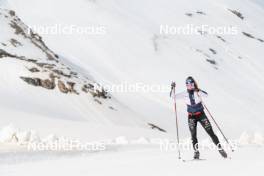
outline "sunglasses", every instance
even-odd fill
[[[187,88],[189,89],[193,89],[195,87],[194,83],[186,83]]]

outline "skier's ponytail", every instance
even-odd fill
[[[195,90],[198,91],[200,90],[196,81],[194,79],[194,82]]]

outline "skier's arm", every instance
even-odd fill
[[[207,97],[208,95],[208,93],[206,91],[199,89],[198,94],[202,97]]]

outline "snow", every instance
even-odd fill
[[[257,133],[254,133],[253,145],[254,144],[256,144],[262,146],[264,145],[264,136],[262,134],[255,132]]]
[[[259,5],[261,5],[259,6],[263,8],[264,6],[264,4],[262,0],[251,0],[254,2],[258,4]]]
[[[166,91],[154,92],[111,92],[111,99],[101,100],[102,104],[95,102],[93,97],[82,93],[81,95],[61,94],[57,88],[53,91],[31,86],[21,81],[20,76],[36,76],[47,79],[48,73],[32,73],[28,71],[32,64],[11,58],[0,58],[0,175],[11,176],[54,175],[105,175],[192,175],[196,174],[213,175],[260,175],[263,164],[264,146],[263,120],[262,116],[264,83],[263,55],[264,43],[244,36],[242,32],[251,33],[255,38],[263,39],[264,23],[261,19],[264,15],[262,1],[254,0],[185,0],[132,0],[29,0],[25,1],[15,0],[0,0],[0,48],[9,52],[46,62],[46,55],[29,40],[22,36],[15,34],[9,23],[13,19],[6,9],[14,9],[23,22],[19,23],[26,31],[28,26],[37,27],[60,25],[65,27],[74,26],[102,28],[103,32],[95,35],[65,34],[40,34],[48,47],[60,56],[56,67],[63,69],[67,66],[79,74],[79,78],[72,79],[79,84],[85,82],[96,82],[103,86],[123,84],[140,84],[164,86]],[[161,143],[176,143],[175,121],[171,98],[167,97],[171,81],[177,81],[177,93],[185,90],[185,78],[192,74],[198,81],[200,87],[209,93],[209,97],[204,100],[224,132],[237,149],[234,153],[228,150],[229,155],[232,159],[223,160],[217,152],[206,149],[201,152],[201,156],[207,161],[183,163],[177,159],[177,149],[174,144],[169,152],[160,149]],[[233,26],[238,28],[238,35],[220,35],[226,42],[221,41],[216,35],[168,35],[160,34],[160,25],[185,26],[185,24],[219,26]],[[106,149],[93,151],[77,150],[29,150],[26,146],[33,145],[47,146],[66,145],[73,140],[83,144],[105,144]],[[184,102],[177,101],[180,131],[180,143],[191,144]],[[199,125],[198,132],[200,144],[209,147],[212,143],[204,131]],[[193,150],[181,150],[184,159],[192,159]],[[167,133],[149,129],[148,123],[152,123],[167,131]],[[243,21],[227,9],[240,11],[245,18]],[[23,45],[15,48],[10,42],[11,37],[17,40]],[[214,130],[224,145],[224,140],[213,123]],[[217,65],[211,65],[206,59],[216,60]],[[197,11],[203,11],[205,15],[198,14]],[[186,13],[193,13],[191,18]],[[215,55],[210,49],[216,50]]]
[[[230,137],[236,138],[246,129],[253,132],[262,130],[263,119],[260,117],[259,110],[262,106],[263,93],[262,95],[264,81],[262,75],[263,71],[262,67],[263,61],[260,56],[263,50],[263,44],[243,36],[242,31],[251,33],[257,37],[262,37],[263,25],[262,20],[257,20],[256,16],[263,16],[263,11],[250,1],[230,1],[224,0],[212,1],[200,0],[194,2],[190,0],[184,2],[172,0],[151,2],[147,1],[118,1],[114,0],[102,1],[85,1],[81,0],[65,2],[61,0],[54,1],[30,0],[26,2],[11,0],[9,4],[29,26],[52,26],[56,24],[88,26],[106,26],[106,35],[79,35],[75,33],[71,35],[43,35],[44,39],[51,48],[64,57],[66,61],[78,66],[84,71],[104,85],[125,83],[133,84],[140,82],[147,84],[169,85],[173,79],[177,82],[178,91],[184,90],[184,80],[187,76],[192,75],[197,78],[202,88],[208,91],[210,95],[206,102],[220,124],[225,124],[224,130],[231,132]],[[143,123],[153,122],[174,133],[174,121],[171,109],[171,101],[167,97],[167,92],[149,93],[140,92],[134,93],[126,93],[114,92],[113,96],[121,103],[135,112],[134,117],[140,115],[139,122],[143,119]],[[214,26],[237,26],[239,35],[225,35],[221,36],[228,42],[225,43],[213,36],[189,36],[185,35],[165,36],[159,34],[160,24],[165,24],[177,26],[185,25],[188,23],[197,25],[208,24]],[[180,123],[184,136],[190,135],[185,121],[186,114],[184,104],[179,103]],[[201,50],[217,61],[218,71],[210,64],[206,62],[202,54],[196,52],[196,48]],[[237,9],[247,18],[243,21],[226,9]],[[190,18],[185,13],[194,13],[198,10],[203,11],[207,14],[203,16],[196,15]],[[209,48],[216,50],[218,54],[214,55],[210,54]],[[158,51],[154,50],[153,41],[158,45]],[[240,111],[247,106],[247,112]],[[232,128],[239,123],[239,128]],[[146,8],[151,6],[150,10],[146,12]],[[48,8],[50,13],[45,13]],[[252,122],[250,119],[257,119]]]
[[[74,156],[65,154],[56,156],[56,158],[52,157],[52,154],[44,154],[51,158],[47,161],[39,159],[36,163],[36,154],[24,155],[23,159],[17,160],[18,163],[1,164],[1,174],[13,176],[14,175],[78,175],[80,176],[90,174],[95,176],[112,175],[152,175],[156,176],[161,175],[166,175],[168,176],[177,174],[192,175],[196,174],[211,175],[228,175],[233,173],[245,176],[251,174],[258,175],[263,165],[263,148],[252,147],[240,149],[232,155],[232,160],[222,160],[215,151],[205,151],[202,155],[202,157],[207,159],[206,161],[190,162],[185,162],[179,161],[175,155],[175,152],[161,152],[157,147],[149,146],[143,148],[136,146],[135,147],[123,148],[117,148],[113,151],[109,151],[100,153],[92,154],[87,153],[81,154],[75,154]],[[1,162],[8,162],[8,157],[1,157]],[[187,155],[185,151],[185,157],[191,158],[190,152]],[[38,158],[44,157],[40,154],[39,154]],[[23,156],[17,153],[17,155]]]
[[[182,156],[187,162],[182,161],[177,159],[177,147],[161,148],[168,142],[175,142],[165,138],[152,138],[140,137],[136,139],[128,139],[123,135],[111,140],[95,141],[89,144],[99,145],[103,148],[96,148],[89,150],[80,150],[68,148],[53,148],[57,145],[63,146],[69,144],[70,139],[66,137],[52,134],[42,138],[36,135],[32,135],[34,130],[20,130],[11,125],[1,128],[1,136],[0,151],[1,155],[0,162],[0,173],[8,176],[19,175],[33,175],[37,174],[41,176],[52,175],[87,175],[87,173],[94,175],[120,175],[124,174],[129,175],[175,175],[175,173],[181,173],[187,175],[191,175],[201,173],[206,176],[211,174],[211,172],[204,172],[204,168],[210,171],[218,171],[213,175],[219,175],[233,173],[235,170],[237,174],[244,175],[248,175],[249,172],[257,174],[263,164],[264,150],[263,136],[258,133],[254,134],[254,139],[245,132],[239,140],[239,144],[236,148],[233,154],[229,149],[228,152],[232,159],[222,159],[216,150],[209,150],[209,148],[201,148],[201,158],[205,158],[205,161],[190,161],[192,157],[192,151],[187,148],[181,148]],[[208,139],[204,139],[200,144],[208,147],[213,144]],[[181,140],[190,144],[190,138]],[[11,137],[19,139],[15,141],[11,140]],[[30,140],[32,137],[39,140]],[[33,144],[39,148],[35,149]],[[244,166],[242,171],[240,166]],[[6,139],[4,142],[2,139]],[[51,148],[46,148],[48,146]]]

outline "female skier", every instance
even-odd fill
[[[184,98],[186,102],[187,106],[188,118],[188,124],[191,135],[194,152],[194,159],[199,159],[200,155],[198,148],[197,129],[197,123],[199,122],[211,138],[215,145],[217,146],[218,150],[222,157],[227,158],[227,154],[223,149],[220,143],[218,138],[215,134],[209,121],[204,111],[204,108],[202,103],[201,96],[208,96],[207,92],[204,91],[198,88],[198,86],[195,80],[191,76],[186,79],[186,83],[187,91],[181,92],[183,93],[176,94],[176,98]]]

